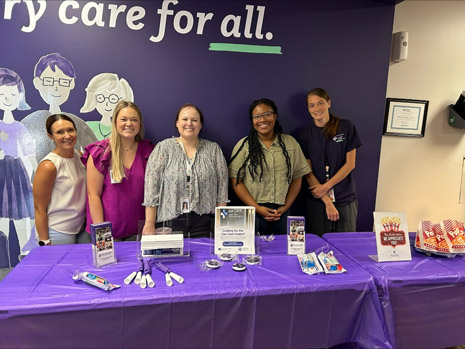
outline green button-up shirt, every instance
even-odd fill
[[[290,184],[287,179],[287,168],[286,159],[277,136],[269,149],[260,141],[267,165],[263,164],[263,175],[260,182],[260,168],[253,181],[247,166],[245,169],[243,183],[248,190],[250,194],[257,203],[272,203],[280,205],[284,205]],[[311,171],[299,144],[291,135],[281,134],[282,140],[290,157],[292,181],[307,174]],[[248,155],[249,151],[248,143],[246,142],[240,152],[233,161],[229,164],[229,178],[237,178],[237,173],[239,169],[243,164]],[[234,156],[244,140],[244,137],[234,147],[232,154]]]

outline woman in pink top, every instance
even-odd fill
[[[114,238],[118,241],[136,240],[139,220],[145,220],[145,210],[142,204],[144,197],[144,180],[146,164],[154,145],[149,141],[143,139],[144,130],[141,111],[136,104],[126,101],[119,101],[114,110],[112,120],[112,130],[110,139],[106,139],[87,146],[81,159],[87,168],[87,186],[88,196],[87,219],[87,231],[90,231],[90,224],[108,221],[112,222],[112,230]]]

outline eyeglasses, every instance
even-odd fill
[[[262,118],[263,116],[266,119],[268,119],[272,117],[275,113],[272,111],[268,111],[266,112],[261,114],[253,115],[253,118],[254,120],[258,120]]]
[[[111,104],[118,104],[116,103],[122,98],[115,94],[111,94],[107,97],[106,97],[102,94],[98,94],[97,96],[96,94],[96,99],[98,103],[102,103],[105,102],[106,98]]]
[[[43,77],[45,78],[40,78],[42,81],[43,86],[54,86],[55,83],[58,82],[58,85],[62,87],[70,87],[71,81],[71,79],[59,78],[61,79],[55,79],[52,77]]]

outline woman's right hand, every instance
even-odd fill
[[[278,211],[278,210],[273,209],[263,206],[259,206],[256,208],[256,212],[260,215],[266,220],[272,222],[272,221],[276,221],[280,219],[281,215]]]
[[[145,214],[146,218],[143,229],[142,234],[143,235],[153,235],[155,234],[156,224],[157,210],[157,206],[146,206],[145,209]]]
[[[154,235],[155,233],[155,224],[146,222],[144,225],[142,233],[142,235]]]

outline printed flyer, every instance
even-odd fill
[[[215,209],[215,254],[231,253],[232,254],[255,254],[255,208],[247,206],[237,207],[220,206]]]
[[[392,261],[404,261],[411,260],[411,254],[408,230],[407,220],[405,212],[374,212],[375,231],[376,237],[377,251],[378,255],[376,260],[379,262]]]

